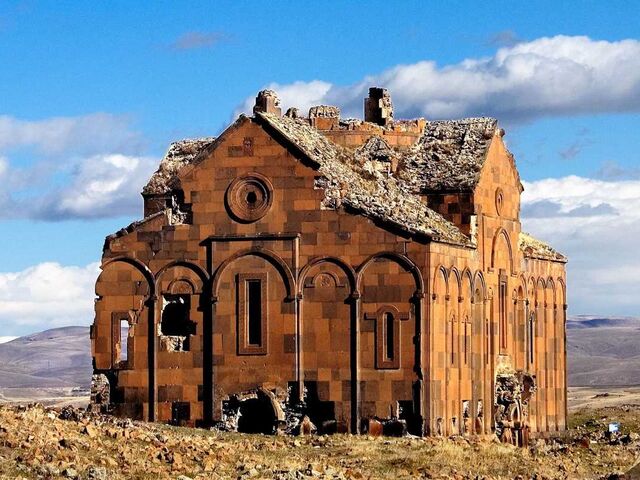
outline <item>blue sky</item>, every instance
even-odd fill
[[[494,114],[507,131],[506,137],[527,188],[523,203],[524,227],[570,254],[570,314],[640,315],[640,264],[633,240],[640,228],[640,160],[640,2],[416,2],[131,2],[3,1],[0,5],[0,184],[0,322],[8,336],[64,324],[88,324],[91,320],[92,283],[104,236],[142,216],[140,190],[172,139],[216,135],[265,86],[275,86],[286,104],[301,106],[320,101],[340,105],[345,113],[359,114],[363,85],[379,83],[390,88],[398,113],[433,118]],[[62,297],[47,285],[66,285]]]

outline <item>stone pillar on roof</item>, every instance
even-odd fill
[[[267,90],[261,90],[257,95],[255,104],[253,108],[253,113],[261,112],[281,116],[280,100],[277,95],[276,91],[265,89]]]
[[[393,122],[393,106],[390,95],[387,89],[378,87],[371,87],[369,90],[369,96],[364,101],[364,111],[365,121],[373,123],[382,126],[390,126]]]

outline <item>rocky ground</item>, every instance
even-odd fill
[[[31,406],[0,406],[0,478],[139,479],[302,479],[322,478],[327,479],[431,478],[452,479],[596,479],[635,478],[632,474],[622,477],[615,474],[630,471],[640,451],[640,406],[625,405],[578,411],[572,414],[572,431],[563,440],[550,442],[539,441],[527,448],[517,448],[484,439],[453,438],[449,439],[390,438],[342,435],[305,437],[246,435],[166,426],[85,414],[81,409]],[[621,433],[612,437],[605,434],[609,421],[621,423]]]

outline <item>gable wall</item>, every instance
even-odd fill
[[[418,288],[414,272],[409,274],[404,255],[418,264],[414,271],[421,275],[427,247],[388,232],[361,216],[319,208],[324,192],[313,187],[317,172],[305,165],[250,120],[227,133],[210,157],[181,177],[186,203],[191,204],[193,225],[165,226],[155,233],[155,242],[140,240],[141,232],[132,232],[111,244],[115,251],[105,250],[104,261],[123,253],[140,261],[155,275],[176,259],[185,262],[215,278],[209,288],[213,293],[211,343],[214,396],[211,416],[221,419],[223,403],[230,395],[262,387],[282,392],[306,381],[317,402],[332,402],[340,428],[360,428],[355,424],[362,415],[386,417],[398,413],[397,401],[404,402],[405,414],[413,414],[414,391],[416,356],[413,340],[419,322],[412,296]],[[159,344],[156,363],[157,420],[171,421],[173,403],[183,401],[190,404],[189,424],[205,418],[207,405],[205,379],[208,335],[205,315],[198,310],[198,293],[192,296],[190,319],[197,324],[187,352],[166,352]],[[267,273],[268,352],[251,356],[238,353],[238,277],[247,273]],[[273,187],[273,203],[264,217],[253,223],[241,223],[230,218],[224,199],[231,181],[254,171],[267,178]],[[393,368],[377,368],[378,331],[375,314],[389,307],[398,312],[398,365]],[[127,401],[144,404],[144,415],[149,413],[147,369],[149,362],[139,362],[119,372],[119,378],[136,377],[134,382],[119,384]],[[157,286],[158,297],[153,306],[156,324],[162,317],[162,297],[171,282],[187,275],[172,268]],[[145,356],[152,345],[139,333],[139,355]],[[107,312],[115,307],[115,300],[106,292],[101,307]],[[296,331],[303,332],[300,353],[296,353]],[[99,361],[98,370],[111,368],[107,361]],[[362,402],[358,412],[352,412],[352,401]],[[148,308],[143,306],[139,316],[145,321]],[[363,268],[356,287],[355,269]],[[362,294],[356,302],[352,295],[356,290]],[[196,293],[202,283],[195,275]],[[266,232],[274,235],[268,238],[256,236]],[[301,279],[291,285],[288,276]],[[361,382],[356,386],[352,380],[356,375]],[[137,330],[147,332],[148,323]],[[380,260],[370,258],[382,252]]]

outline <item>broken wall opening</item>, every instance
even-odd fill
[[[255,390],[231,395],[222,402],[222,422],[220,426],[223,430],[254,434],[273,434],[285,426],[285,413],[274,393],[263,388]]]
[[[159,327],[162,350],[175,352],[180,351],[190,351],[190,337],[195,334],[195,322],[190,320],[191,302],[191,294],[165,294],[163,297],[163,303],[161,319]]]
[[[304,412],[318,429],[318,433],[322,434],[327,433],[335,433],[339,431],[346,431],[346,425],[339,425],[335,412],[335,402],[331,401],[321,400],[321,396],[318,387],[318,382],[314,381],[308,381],[303,383],[305,388],[304,397],[304,403],[305,405]]]
[[[529,430],[528,405],[530,399],[536,390],[535,378],[531,374],[520,371],[499,373],[496,378],[494,397],[494,405],[495,433],[503,443],[510,443],[516,446],[527,446],[529,442]]]

